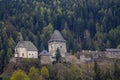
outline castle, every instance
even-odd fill
[[[104,60],[106,58],[120,58],[120,49],[106,49],[106,51],[84,51],[84,50],[81,52],[80,53],[77,57],[79,60],[78,62],[77,59],[75,60],[74,58],[76,57],[74,56],[69,54],[68,56],[66,46],[66,41],[58,30],[55,30],[53,34],[48,42],[48,53],[47,50],[43,50],[39,55],[38,52],[38,51],[34,44],[30,41],[24,41],[22,35],[20,35],[20,39],[17,44],[15,48],[15,52],[14,57],[17,58],[33,58],[38,59],[36,58],[40,57],[41,63],[44,64],[49,64],[53,61],[55,61],[56,53],[57,49],[59,49],[62,59],[69,62],[71,61],[72,62],[73,60],[71,60],[73,56],[73,59],[76,61],[73,62],[76,62],[77,60],[77,63],[82,62],[91,61],[96,59],[100,59]]]
[[[38,51],[34,44],[30,41],[24,41],[22,35],[20,35],[20,39],[15,48],[15,52],[14,57],[27,58],[38,58],[38,56],[41,56],[41,57],[44,56],[52,56],[50,57],[55,58],[56,50],[59,49],[61,54],[61,58],[62,56],[64,59],[65,55],[66,51],[67,53],[66,46],[66,41],[58,30],[55,30],[53,34],[48,42],[48,46],[49,50],[48,49],[49,53],[48,51],[49,54],[46,55],[47,52],[43,50],[43,52],[42,52],[38,55]]]
[[[58,30],[55,30],[52,36],[51,35],[51,39],[48,41],[49,51],[53,58],[54,56],[55,58],[56,50],[59,49],[62,57],[65,57],[65,53],[67,52],[66,47],[66,41]]]

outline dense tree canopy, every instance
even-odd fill
[[[11,80],[31,80],[29,78],[24,71],[20,70],[16,71],[15,71],[12,75],[10,79]]]
[[[67,41],[67,50],[70,52],[74,53],[79,50],[83,49],[100,50],[105,50],[105,48],[116,48],[120,42],[120,37],[119,39],[120,34],[119,29],[120,31],[120,0],[69,0],[0,0],[0,64],[2,64],[2,66],[0,66],[0,73],[1,73],[8,62],[11,56],[13,56],[14,50],[14,48],[19,39],[19,33],[22,33],[23,35],[24,40],[29,40],[33,42],[40,52],[44,49],[48,49],[47,43],[53,31],[53,30],[57,29],[61,31],[64,37]]]
[[[44,65],[41,69],[41,75],[45,78],[49,78],[49,71]]]
[[[33,66],[32,64],[29,68],[28,66],[29,71],[26,69],[25,68],[23,72],[23,69],[18,66],[15,67],[18,69],[22,69],[20,70],[15,70],[15,68],[13,72],[9,74],[9,70],[8,72],[9,76],[4,74],[3,79],[4,80],[120,80],[120,59],[113,59],[115,60],[101,62],[97,61],[93,62],[87,62],[83,64],[81,63],[82,64],[66,63],[61,63],[63,62],[59,63],[59,62],[54,64],[42,65],[38,67],[33,67]],[[25,67],[25,64],[21,65],[24,67]],[[17,64],[15,63],[11,65]],[[19,64],[21,64],[20,61]],[[10,69],[9,67],[8,69]]]
[[[28,77],[29,75],[30,80],[35,80],[39,79],[39,72],[35,67],[31,67],[29,71]]]

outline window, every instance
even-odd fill
[[[52,45],[51,48],[53,48]]]
[[[24,56],[24,53],[22,53],[22,56]]]
[[[62,48],[62,46],[59,47]]]

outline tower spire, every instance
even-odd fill
[[[22,43],[23,39],[22,34],[20,32],[20,40]]]

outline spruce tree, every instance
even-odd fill
[[[56,62],[60,62],[61,58],[61,54],[59,48],[57,48],[56,53]]]
[[[101,78],[100,69],[96,61],[94,63],[94,80],[101,80]]]

